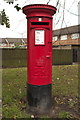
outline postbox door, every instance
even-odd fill
[[[29,81],[30,79],[29,83],[35,85],[44,85],[51,84],[52,82],[52,77],[51,79],[52,73],[52,44],[50,34],[50,30],[45,28],[35,28],[31,30],[31,34],[33,35],[31,35],[33,39],[32,40],[31,39],[32,43],[30,41],[30,46],[31,44],[30,48],[32,53],[29,53],[33,55],[29,56],[30,58],[32,68],[29,69],[31,74],[29,76],[30,78]]]

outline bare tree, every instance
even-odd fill
[[[50,0],[46,3],[49,4],[49,2],[52,0]]]

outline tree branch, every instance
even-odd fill
[[[49,4],[49,2],[52,0],[50,0],[46,3]]]

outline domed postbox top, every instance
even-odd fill
[[[38,16],[39,13],[40,17],[42,15],[43,16],[47,13],[48,16],[51,16],[55,14],[56,12],[56,8],[53,6],[46,4],[33,4],[25,6],[22,8],[24,14],[28,15],[28,17],[33,16]],[[33,15],[32,16],[32,14],[33,14]]]

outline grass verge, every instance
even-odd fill
[[[51,116],[44,116],[47,117],[64,118],[77,118],[78,116],[78,65],[65,65],[63,66],[53,66],[52,69],[52,89],[53,103],[54,103]],[[27,68],[10,68],[8,69],[3,69],[2,79],[3,79],[2,95],[3,97],[3,118],[31,118],[29,114],[26,113],[27,104],[26,97],[26,91],[27,73]]]

